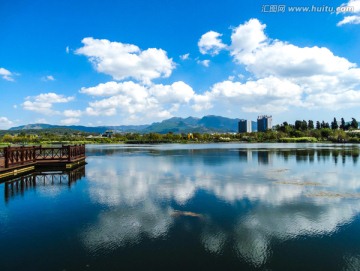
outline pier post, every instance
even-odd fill
[[[23,165],[24,163],[24,148],[22,145],[20,148],[20,164]]]
[[[36,146],[33,146],[33,151],[32,149],[33,153],[31,154],[33,155],[32,159],[33,157],[33,162],[36,162]]]
[[[68,150],[68,160],[70,163],[71,159],[71,146],[69,145],[67,146]]]
[[[8,148],[10,147],[5,147],[4,150],[4,160],[5,158],[4,164],[5,168],[8,168],[9,166],[9,153]]]

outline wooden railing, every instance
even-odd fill
[[[40,146],[22,147],[7,147],[3,148],[0,152],[0,167],[7,168],[15,166],[22,165],[29,163],[41,161],[66,162],[66,161],[70,162],[80,158],[85,157],[85,145],[66,145],[68,146],[63,145],[59,147],[44,147]]]

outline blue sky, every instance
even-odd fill
[[[333,117],[349,119],[353,117],[360,119],[360,49],[360,0],[285,1],[269,0],[235,1],[231,0],[215,1],[164,0],[150,1],[133,0],[129,1],[0,1],[0,129],[31,123],[93,125],[147,124],[174,116],[180,117],[212,115],[252,119],[264,114],[272,115],[275,123],[307,119],[331,121]],[[291,11],[292,7],[313,9],[307,12],[303,10]],[[336,12],[336,7],[342,7],[342,12]],[[335,9],[331,13],[324,9]]]

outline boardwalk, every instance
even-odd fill
[[[40,146],[20,147],[7,147],[0,149],[0,180],[7,177],[14,176],[20,173],[27,172],[35,169],[41,167],[51,168],[52,167],[71,168],[77,165],[85,163],[85,145],[63,145],[58,147],[44,147]]]

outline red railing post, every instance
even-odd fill
[[[71,145],[67,146],[68,150],[68,160],[70,163],[71,159],[71,146],[69,146]]]
[[[32,153],[33,162],[36,162],[36,146],[33,146],[33,155]]]
[[[24,148],[22,145],[20,148],[20,164],[23,165],[24,163]]]
[[[4,160],[5,158],[4,164],[5,168],[8,168],[9,166],[9,156],[8,158],[9,154],[8,149],[10,147],[5,147],[4,150]]]

